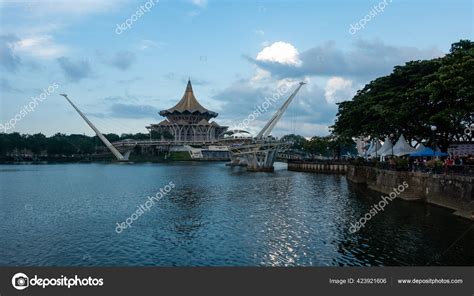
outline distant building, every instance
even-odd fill
[[[168,133],[174,137],[174,141],[181,142],[212,142],[220,138],[222,138],[228,127],[219,125],[214,121],[208,121],[213,118],[217,117],[218,113],[205,109],[196,99],[193,92],[191,81],[188,81],[186,89],[184,94],[180,101],[173,107],[169,109],[160,111],[159,115],[166,117],[166,119],[157,124],[152,124],[146,127],[151,133],[156,132],[162,135]]]

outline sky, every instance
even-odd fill
[[[451,44],[462,39],[473,39],[473,0],[443,0],[325,1],[150,0],[146,1],[118,0],[74,0],[15,1],[0,0],[0,132],[41,133],[49,136],[57,133],[94,135],[92,131],[59,93],[66,93],[103,133],[147,133],[145,126],[164,120],[157,112],[174,106],[183,95],[188,78],[192,82],[195,95],[203,106],[220,114],[215,120],[220,124],[234,128],[244,122],[247,129],[256,134],[302,80],[306,83],[272,133],[277,136],[294,133],[307,137],[327,135],[337,113],[337,103],[352,99],[356,91],[375,78],[390,74],[394,66],[413,60],[428,59],[442,56],[449,52]],[[258,116],[249,116],[270,97],[278,98]]]

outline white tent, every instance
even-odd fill
[[[369,157],[371,157],[375,156],[375,152],[379,150],[380,149],[382,145],[380,141],[378,140],[374,140],[376,141],[372,141],[368,151],[366,155]]]
[[[419,143],[415,150],[415,152],[417,152],[425,149],[426,147],[421,143]]]
[[[415,151],[415,149],[409,145],[402,134],[396,143],[393,147],[393,154],[397,156],[401,156],[406,155]]]
[[[392,153],[392,151],[393,145],[388,137],[387,136],[382,146],[374,155],[381,156],[391,155]]]
[[[364,156],[364,150],[365,142],[363,137],[359,137],[355,139],[356,144],[356,148],[359,156]]]

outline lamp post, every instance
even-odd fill
[[[390,135],[390,140],[392,143],[392,140],[394,136],[394,135],[392,132]],[[393,142],[392,145],[390,146],[392,146],[391,150],[392,150],[391,156],[393,157]]]
[[[437,126],[433,125],[431,127],[432,134],[433,148],[433,159],[435,158],[436,150],[435,137],[435,133],[437,129]]]
[[[378,143],[378,138],[375,138],[375,157],[377,160],[377,153],[378,147],[377,149]]]

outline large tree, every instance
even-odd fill
[[[452,45],[450,53],[443,57],[430,60],[408,62],[403,66],[396,66],[390,75],[378,78],[366,85],[363,89],[359,90],[352,100],[339,103],[339,108],[333,130],[333,134],[346,139],[361,136],[384,138],[391,134],[398,136],[402,133],[409,141],[414,140],[418,142],[429,141],[434,137],[436,143],[444,149],[451,143],[455,141],[472,141],[472,134],[464,134],[464,129],[474,123],[474,43],[468,40],[462,40]],[[430,130],[433,125],[437,127],[435,134]]]

